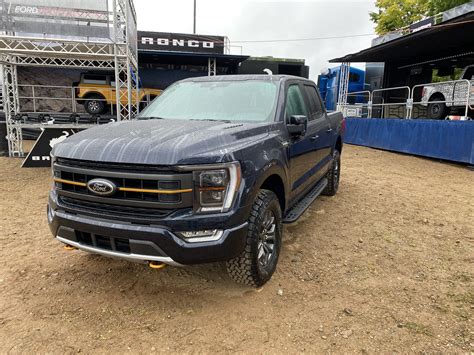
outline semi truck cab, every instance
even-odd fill
[[[323,101],[327,110],[331,111],[336,109],[338,94],[340,85],[339,81],[340,70],[340,66],[336,67],[323,69],[318,77],[318,82],[317,84]],[[365,72],[359,68],[350,67],[349,72],[349,76],[348,93],[361,91],[365,89],[367,85],[365,83]],[[363,95],[357,95],[355,96],[348,96],[348,104],[363,103],[364,97]]]

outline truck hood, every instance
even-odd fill
[[[163,165],[190,164],[204,164],[230,161],[235,159],[234,152],[268,135],[270,124],[266,123],[226,123],[218,121],[201,121],[158,119],[137,120],[117,122],[88,129],[71,136],[61,143],[54,146],[52,154],[58,157],[83,160],[121,163]]]

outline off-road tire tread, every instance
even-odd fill
[[[255,200],[250,214],[248,230],[245,248],[241,255],[226,262],[227,270],[230,276],[235,282],[255,287],[259,287],[264,284],[267,280],[261,278],[258,271],[257,266],[254,262],[255,259],[253,254],[252,247],[258,237],[257,227],[259,226],[259,219],[263,218],[263,212],[266,206],[268,206],[274,200],[278,201],[277,197],[271,190],[259,190],[259,192]]]
[[[337,149],[334,152],[334,158],[333,163],[331,166],[330,170],[328,171],[326,176],[328,181],[328,184],[324,190],[323,189],[322,195],[328,196],[332,196],[336,195],[338,189],[338,185],[336,181],[336,178],[334,174],[334,161],[339,158],[339,179],[340,177],[340,171],[341,167],[340,160],[340,153]]]

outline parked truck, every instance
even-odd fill
[[[474,65],[471,65],[464,68],[460,78],[468,81],[459,81],[443,83],[434,83],[423,87],[421,103],[427,107],[427,114],[429,119],[445,119],[451,110],[465,110],[467,100],[471,110],[474,105]]]
[[[339,184],[345,123],[341,113],[327,113],[314,82],[299,77],[275,75],[240,75],[192,78],[173,84],[142,112],[138,120],[117,122],[83,131],[54,146],[52,153],[53,188],[50,193],[47,214],[52,235],[70,249],[75,248],[108,256],[148,263],[152,267],[159,268],[165,264],[178,265],[225,261],[230,275],[236,282],[259,287],[270,279],[275,270],[280,253],[283,231],[282,224],[295,222],[320,194],[331,196],[336,194]]]

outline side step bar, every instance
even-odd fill
[[[292,223],[296,221],[306,210],[322,192],[328,184],[327,178],[324,178],[313,187],[306,196],[305,196],[289,210],[286,214],[283,219],[283,223]]]

